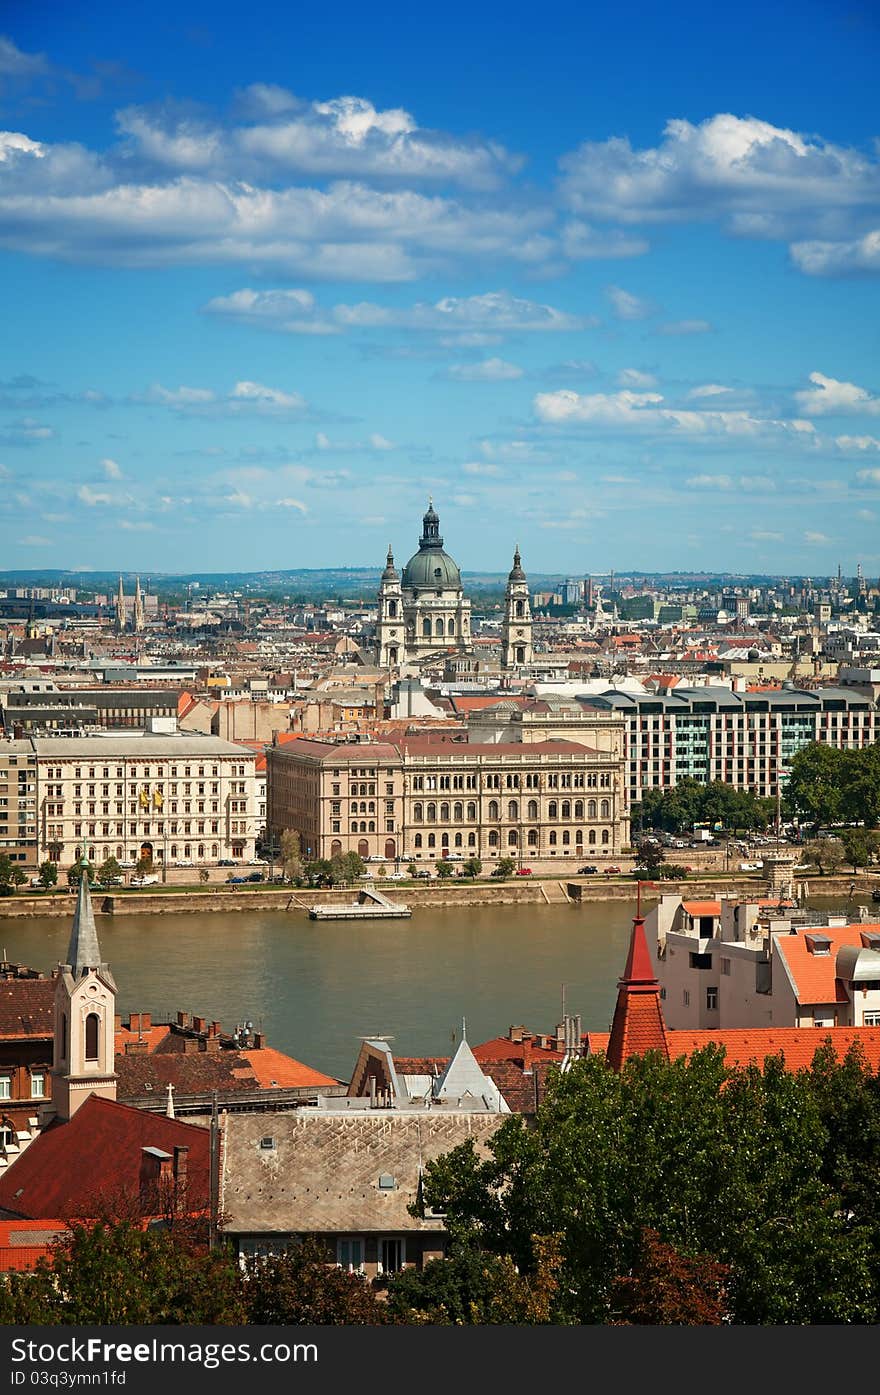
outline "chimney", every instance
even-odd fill
[[[209,1026],[209,1035],[214,1036],[219,1036],[221,1025],[219,1021],[212,1021]]]
[[[122,1018],[121,1014],[116,1013],[114,1017],[114,1031],[119,1032],[122,1027]]]
[[[511,1042],[519,1044],[523,1041],[525,1027],[511,1025],[509,1029],[509,1039]]]
[[[173,1175],[179,1185],[185,1184],[187,1176],[188,1155],[189,1149],[188,1145],[175,1145],[173,1152]]]
[[[184,1054],[194,1054],[200,1050],[200,1043],[197,1037],[186,1036],[183,1041],[183,1050]]]
[[[209,1034],[204,1042],[204,1049],[209,1052],[218,1054],[221,1050],[221,1042],[218,1035]]]
[[[177,1013],[177,1025],[185,1028],[190,1026],[190,1016],[187,1012],[179,1011]]]
[[[253,1043],[253,1049],[260,1050],[264,1048],[266,1039],[264,1033],[261,1032],[254,1034]]]
[[[149,1054],[149,1047],[146,1041],[136,1039],[126,1041],[125,1046],[125,1055],[144,1055]]]
[[[151,1013],[145,1012],[141,1012],[141,1028],[143,1031],[147,1031],[151,1029]]]
[[[193,1017],[192,1022],[193,1029],[200,1034],[206,1031],[207,1022],[205,1018],[201,1017]]]
[[[523,1075],[530,1075],[533,1073],[532,1050],[532,1040],[527,1037],[522,1039],[523,1055]]]

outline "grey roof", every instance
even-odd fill
[[[493,1113],[399,1113],[382,1109],[349,1115],[290,1112],[267,1114],[229,1113],[224,1120],[220,1207],[227,1220],[225,1232],[236,1234],[272,1233],[299,1234],[434,1232],[443,1227],[440,1221],[411,1217],[407,1207],[418,1199],[420,1180],[426,1164],[472,1138],[481,1155],[503,1116]],[[379,1189],[379,1178],[384,1173],[394,1178],[394,1187]],[[272,1136],[274,1148],[260,1148],[261,1138]]]
[[[433,1091],[434,1099],[456,1105],[482,1103],[486,1109],[509,1113],[509,1107],[495,1084],[482,1070],[464,1035]]]
[[[107,972],[107,966],[102,957],[98,939],[87,875],[84,873],[81,879],[65,963],[71,968],[74,977],[78,978],[91,969]]]
[[[242,760],[255,759],[255,752],[247,747],[234,744],[217,737],[187,732],[163,734],[106,731],[92,736],[63,738],[37,737],[32,738],[33,751],[39,756],[52,758],[109,759],[120,757],[134,757],[146,760],[162,757],[236,757]]]
[[[449,589],[460,590],[462,585],[460,571],[456,563],[442,548],[426,547],[420,549],[406,564],[402,577],[402,588]]]

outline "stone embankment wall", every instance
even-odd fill
[[[500,882],[479,879],[473,883],[448,882],[417,886],[382,886],[391,899],[415,907],[514,904],[570,904],[636,900],[635,882],[563,877],[556,879],[523,878]],[[304,889],[261,891],[247,887],[226,887],[188,892],[143,892],[94,897],[97,911],[117,915],[140,914],[276,911],[304,913],[315,903],[350,901],[356,893],[350,888],[311,890]],[[758,900],[766,898],[766,885],[758,879],[744,876],[721,879],[696,878],[684,883],[668,882],[643,885],[642,900],[649,903],[663,891],[678,892],[692,899],[715,898],[723,894]],[[0,917],[73,916],[74,897],[67,892],[48,895],[21,895],[0,899]],[[852,905],[872,904],[871,892],[880,886],[880,876],[858,875],[808,878],[809,896],[849,897],[852,885]]]

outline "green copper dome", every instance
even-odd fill
[[[419,550],[408,562],[403,572],[402,579],[402,588],[447,589],[461,590],[461,576],[457,564],[443,549],[443,539],[439,532],[439,518],[433,507],[433,503],[429,500],[428,510],[423,517],[423,531],[419,543]]]

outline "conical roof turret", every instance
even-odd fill
[[[391,545],[389,544],[386,561],[386,565],[381,577],[382,582],[399,580],[399,576],[394,564],[394,559]]]
[[[628,1057],[656,1050],[669,1060],[669,1051],[660,999],[660,987],[654,971],[645,933],[643,916],[639,913],[634,920],[626,966],[618,987],[618,996],[606,1056],[613,1069],[620,1071]]]
[[[513,567],[508,576],[508,582],[526,581],[527,577],[522,568],[520,551],[517,543],[514,554]]]
[[[87,873],[83,871],[80,883],[65,963],[69,966],[75,978],[79,978],[89,970],[106,970],[107,966],[102,957],[98,939]]]

